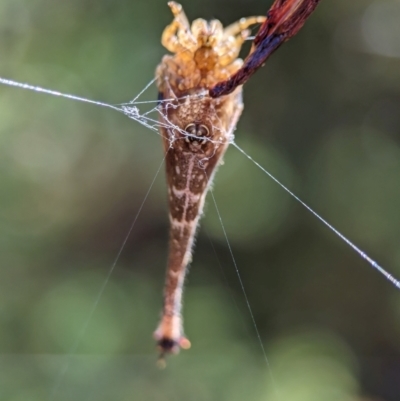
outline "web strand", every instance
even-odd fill
[[[131,102],[114,105],[89,99],[44,88],[3,78],[0,77],[0,84],[10,86],[76,101],[92,104],[96,106],[108,108],[120,112],[159,135],[159,127],[164,127],[172,131],[176,130],[182,133],[180,129],[165,118],[163,122],[149,116],[152,113],[160,113],[159,107],[154,107],[141,115],[137,105],[167,103],[171,102],[171,107],[177,99],[166,99],[155,101],[138,101],[139,97],[148,89],[150,88],[155,81],[151,80],[139,94]],[[398,289],[400,289],[400,281],[391,274],[365,253],[333,226],[316,212],[249,155],[240,147],[236,143],[232,141],[232,145],[292,197],[304,207],[351,248],[374,269],[383,276]],[[149,189],[124,241],[99,293],[87,320],[71,349],[68,355],[71,356],[77,351],[106,286],[139,215],[162,166],[164,158],[151,184]],[[245,299],[260,345],[272,379],[273,378],[268,359],[255,320],[242,280],[240,276],[238,267],[231,248],[223,222],[212,191],[210,190],[218,216],[229,250]],[[50,400],[53,400],[70,365],[70,360],[68,360],[59,374],[55,384],[53,390]],[[194,101],[197,99],[193,96],[188,96]],[[275,381],[273,380],[275,388],[276,389]]]
[[[250,334],[244,320],[238,304],[236,301],[232,288],[229,283],[227,275],[226,275],[220,259],[218,255],[217,251],[212,240],[210,236],[206,230],[204,230],[205,233],[208,239],[213,251],[222,274],[224,280],[226,284],[229,289],[231,299],[234,304],[237,311],[237,313],[245,330],[246,330],[248,334]]]
[[[291,191],[269,172],[256,161],[240,147],[234,142],[231,144],[252,162],[261,170],[266,174],[292,197],[304,207],[311,213],[321,222],[333,232],[342,240],[348,245],[361,257],[365,260],[377,271],[382,275],[398,289],[400,289],[400,281],[382,267],[374,260],[352,242],[333,226],[323,218],[309,206],[304,202],[296,195]]]
[[[259,345],[262,351],[265,362],[267,366],[268,371],[275,393],[278,394],[278,388],[276,384],[276,381],[272,372],[271,366],[261,338],[260,332],[257,325],[246,290],[235,258],[232,249],[225,227],[223,223],[221,215],[218,207],[216,201],[212,188],[209,189],[218,217],[229,251],[240,285],[247,306],[252,322],[253,326],[255,330]]]
[[[0,77],[0,84],[10,86],[41,93],[87,103],[102,107],[109,108],[122,113],[159,135],[158,128],[164,124],[155,119],[146,116],[153,111],[160,111],[156,107],[140,116],[139,109],[134,105],[141,104],[154,103],[151,101],[137,102],[137,100],[155,81],[153,78],[144,88],[132,101],[118,105],[113,105],[106,103],[92,100],[85,98],[48,89]],[[334,227],[324,219],[310,207],[292,192],[257,162],[234,142],[232,142],[233,146],[237,149],[282,188],[301,204],[319,220],[332,231],[366,261],[377,271],[396,287],[400,290],[400,281],[391,274],[365,253]],[[178,129],[168,121],[166,127],[172,129]],[[160,102],[168,102],[173,99],[167,99]]]
[[[89,99],[78,96],[44,88],[43,87],[31,85],[0,77],[0,84],[15,87],[22,89],[36,92],[58,97],[65,98],[70,100],[82,102],[95,105],[101,107],[106,107],[124,114],[159,135],[158,128],[161,123],[154,119],[147,117],[150,112],[157,111],[153,109],[146,113],[141,115],[138,108],[135,104],[135,100],[147,90],[154,82],[154,80],[150,81],[140,93],[132,101],[118,105],[114,105]]]
[[[121,109],[115,106],[105,103],[84,98],[70,94],[67,94],[60,92],[43,88],[38,86],[34,86],[26,83],[22,83],[15,81],[3,78],[0,77],[0,83],[9,86],[17,87],[23,89],[46,94],[58,97],[66,98],[72,100],[83,102],[96,105],[101,107],[105,107],[113,109],[121,112]]]
[[[103,284],[100,289],[90,312],[77,337],[66,356],[66,361],[59,373],[57,377],[49,398],[49,401],[53,401],[62,383],[64,377],[70,366],[71,360],[71,356],[76,353],[84,337],[91,320],[96,310],[107,285],[123,251],[136,223],[138,218],[151,191],[164,163],[166,155],[165,155],[162,160],[147,191],[143,200],[135,216],[112,265],[108,272]]]

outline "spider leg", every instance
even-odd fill
[[[233,62],[238,58],[242,45],[247,38],[250,34],[250,31],[246,29],[247,30],[242,30],[240,35],[238,35],[234,38],[231,36],[226,39],[221,46],[217,47],[217,51],[219,55],[219,64],[223,67],[227,66]]]
[[[248,28],[252,25],[259,23],[263,23],[267,18],[263,16],[255,16],[253,17],[243,18],[235,23],[228,26],[223,32],[223,36],[226,40],[223,40],[221,45],[218,49],[218,53],[220,56],[220,65],[224,67],[228,65],[234,61],[238,56],[242,45],[246,39],[250,36],[250,31],[246,28]]]
[[[239,58],[238,58],[224,68],[227,71],[228,77],[233,75],[234,74],[241,68],[243,64],[243,60]]]
[[[211,20],[209,23],[209,30],[211,33],[210,38],[212,39],[209,39],[215,43],[210,43],[212,44],[210,45],[215,45],[216,42],[217,44],[223,37],[224,33],[224,29],[222,23],[218,20]]]
[[[205,19],[197,19],[192,22],[191,30],[192,34],[197,41],[198,48],[202,46],[207,46],[213,48],[218,43],[223,40],[224,34],[224,30],[222,25],[220,21],[216,20],[212,20],[208,23]]]
[[[191,27],[191,34],[194,39],[195,37],[195,42],[197,45],[195,50],[194,48],[194,52],[199,47],[205,45],[209,35],[208,36],[209,29],[207,21],[203,19],[200,18],[193,21]]]
[[[252,16],[254,17],[242,18],[238,21],[232,24],[227,26],[224,30],[224,36],[226,37],[239,35],[240,34],[252,25],[265,22],[266,18],[265,16]]]
[[[181,5],[171,0],[168,4],[174,16],[173,22],[164,29],[161,40],[162,45],[168,50],[173,53],[183,52],[188,50],[193,51],[197,46],[197,41],[193,36],[191,32],[189,23]]]

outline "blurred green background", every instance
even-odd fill
[[[185,291],[184,315],[186,332],[193,348],[169,359],[167,370],[158,371],[152,333],[158,323],[167,253],[168,226],[164,174],[160,172],[100,300],[98,295],[163,157],[160,137],[121,114],[108,109],[0,85],[0,400],[25,401],[48,400],[161,400],[337,401],[400,400],[400,293],[345,244],[235,149],[230,148],[215,181],[215,196],[271,367],[266,365],[212,200],[208,201]],[[400,112],[400,0],[323,0],[299,35],[281,48],[245,86],[245,110],[236,132],[237,143],[319,213],[396,276],[400,276]],[[0,0],[0,76],[114,104],[130,101],[153,78],[154,70],[165,51],[160,44],[160,34],[172,18],[165,1],[91,0]],[[189,18],[218,18],[226,25],[244,16],[265,14],[272,1],[226,0],[193,0],[183,3]],[[158,92],[153,84],[141,100],[155,100]]]

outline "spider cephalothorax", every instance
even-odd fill
[[[175,55],[166,55],[157,69],[156,74],[159,89],[164,92],[167,86],[174,91],[177,97],[181,97],[181,92],[193,89],[208,89],[222,80],[226,79],[239,70],[243,63],[238,57],[242,45],[250,33],[248,27],[257,23],[265,22],[265,17],[256,17],[244,18],[237,22],[224,28],[219,20],[207,21],[203,19],[197,19],[190,25],[181,5],[174,2],[168,2],[175,19],[164,31],[162,37],[162,45]]]

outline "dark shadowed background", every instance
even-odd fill
[[[51,400],[96,401],[158,400],[301,401],[400,400],[400,292],[233,147],[228,152],[214,184],[215,196],[272,370],[274,385],[254,329],[213,202],[209,195],[185,291],[184,320],[193,348],[169,359],[167,370],[158,371],[152,333],[158,323],[167,253],[168,226],[164,174],[160,172],[100,300],[98,295],[163,157],[160,137],[117,111],[0,85],[0,400],[27,401]],[[393,0],[323,0],[300,34],[282,47],[244,87],[245,110],[236,132],[237,143],[320,214],[396,276],[400,276],[400,23],[400,2]],[[153,78],[155,68],[165,52],[160,43],[161,32],[172,19],[165,0],[130,1],[126,0],[0,0],[0,76],[114,104],[129,101]],[[248,15],[265,14],[272,1],[195,0],[183,3],[189,18],[219,18],[225,25]],[[155,100],[158,92],[153,84],[141,99]]]

